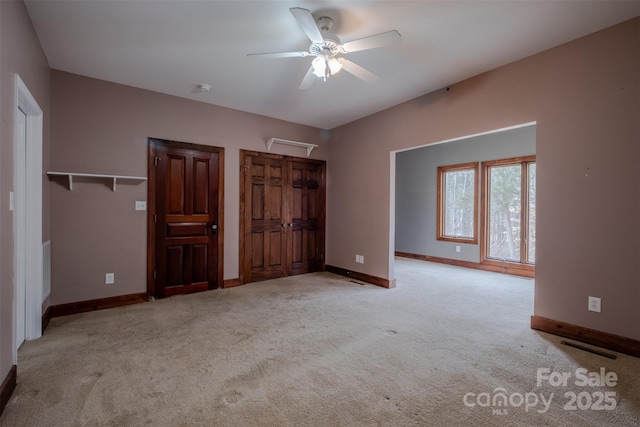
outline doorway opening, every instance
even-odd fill
[[[16,73],[15,77],[14,140],[14,190],[11,197],[11,207],[14,217],[14,291],[16,296],[14,300],[14,362],[17,362],[17,350],[23,341],[39,338],[42,333],[43,273],[42,240],[42,177],[43,114],[38,104],[20,77]]]
[[[534,122],[480,134],[462,137],[391,153],[391,239],[390,260],[395,255],[467,267],[532,277],[534,276],[535,238],[535,161],[536,127]],[[518,167],[524,171],[518,186],[522,191],[512,197],[525,203],[503,218],[510,218],[509,229],[514,233],[510,236],[497,235],[505,230],[495,226],[500,219],[491,208],[491,202],[483,203],[490,188],[485,185],[491,170],[498,171],[497,166],[509,165],[519,159],[523,160]],[[485,239],[492,239],[496,242],[516,242],[518,246],[518,262],[511,262],[501,254],[494,259],[487,260]],[[495,224],[490,233],[486,231],[487,225]],[[505,202],[506,209],[512,208]]]

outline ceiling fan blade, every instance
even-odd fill
[[[314,18],[309,10],[301,8],[289,8],[290,11],[302,29],[306,34],[311,41],[315,43],[322,43],[324,40]]]
[[[401,42],[401,36],[399,32],[395,30],[351,41],[343,44],[342,47],[346,53],[382,47],[394,44]]]
[[[303,51],[298,52],[285,52],[263,53],[259,53],[247,54],[247,56],[253,57],[266,58],[264,59],[278,58],[301,57],[305,57],[310,55],[309,52]]]
[[[313,73],[313,67],[310,67],[302,81],[299,87],[299,89],[306,89],[310,88],[313,84],[316,78],[316,77]]]
[[[339,58],[344,70],[350,73],[364,81],[370,84],[377,82],[380,77],[357,64],[344,58]]]

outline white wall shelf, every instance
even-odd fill
[[[73,177],[93,178],[103,180],[107,180],[111,182],[112,191],[116,192],[116,185],[118,180],[137,181],[146,181],[148,177],[133,176],[119,175],[97,174],[82,173],[70,172],[59,172],[49,171],[46,175],[53,176],[68,176],[69,191],[73,191]]]
[[[314,148],[318,147],[318,144],[313,144],[301,142],[282,139],[276,138],[269,138],[267,141],[267,151],[270,151],[273,144],[279,144],[284,145],[295,146],[305,148],[307,153],[307,157],[309,157],[311,153]]]

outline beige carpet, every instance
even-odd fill
[[[632,426],[640,424],[640,373],[638,359],[620,354],[615,361],[560,344],[561,339],[529,329],[533,305],[533,284],[532,280],[398,258],[397,263],[397,288],[390,290],[356,283],[329,273],[310,274],[96,312],[53,319],[42,339],[25,343],[19,352],[17,388],[0,420],[2,426],[500,426]],[[599,372],[602,367],[617,374],[617,386],[575,386],[577,368]],[[537,368],[572,373],[567,386],[536,385]],[[578,397],[575,411],[563,408],[571,403],[571,392]],[[492,397],[502,391],[508,398],[505,406]],[[552,401],[546,413],[540,397]],[[615,410],[594,409],[616,405]]]

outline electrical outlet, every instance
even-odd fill
[[[461,247],[460,245],[456,245],[455,250],[458,253],[462,252],[461,251]]]
[[[135,204],[135,210],[138,211],[146,211],[147,207],[146,205],[146,201],[136,201]]]
[[[602,298],[589,296],[588,299],[588,310],[590,311],[597,312],[601,312],[601,299]]]
[[[114,284],[115,280],[115,274],[113,273],[106,273],[105,278],[105,284]]]

